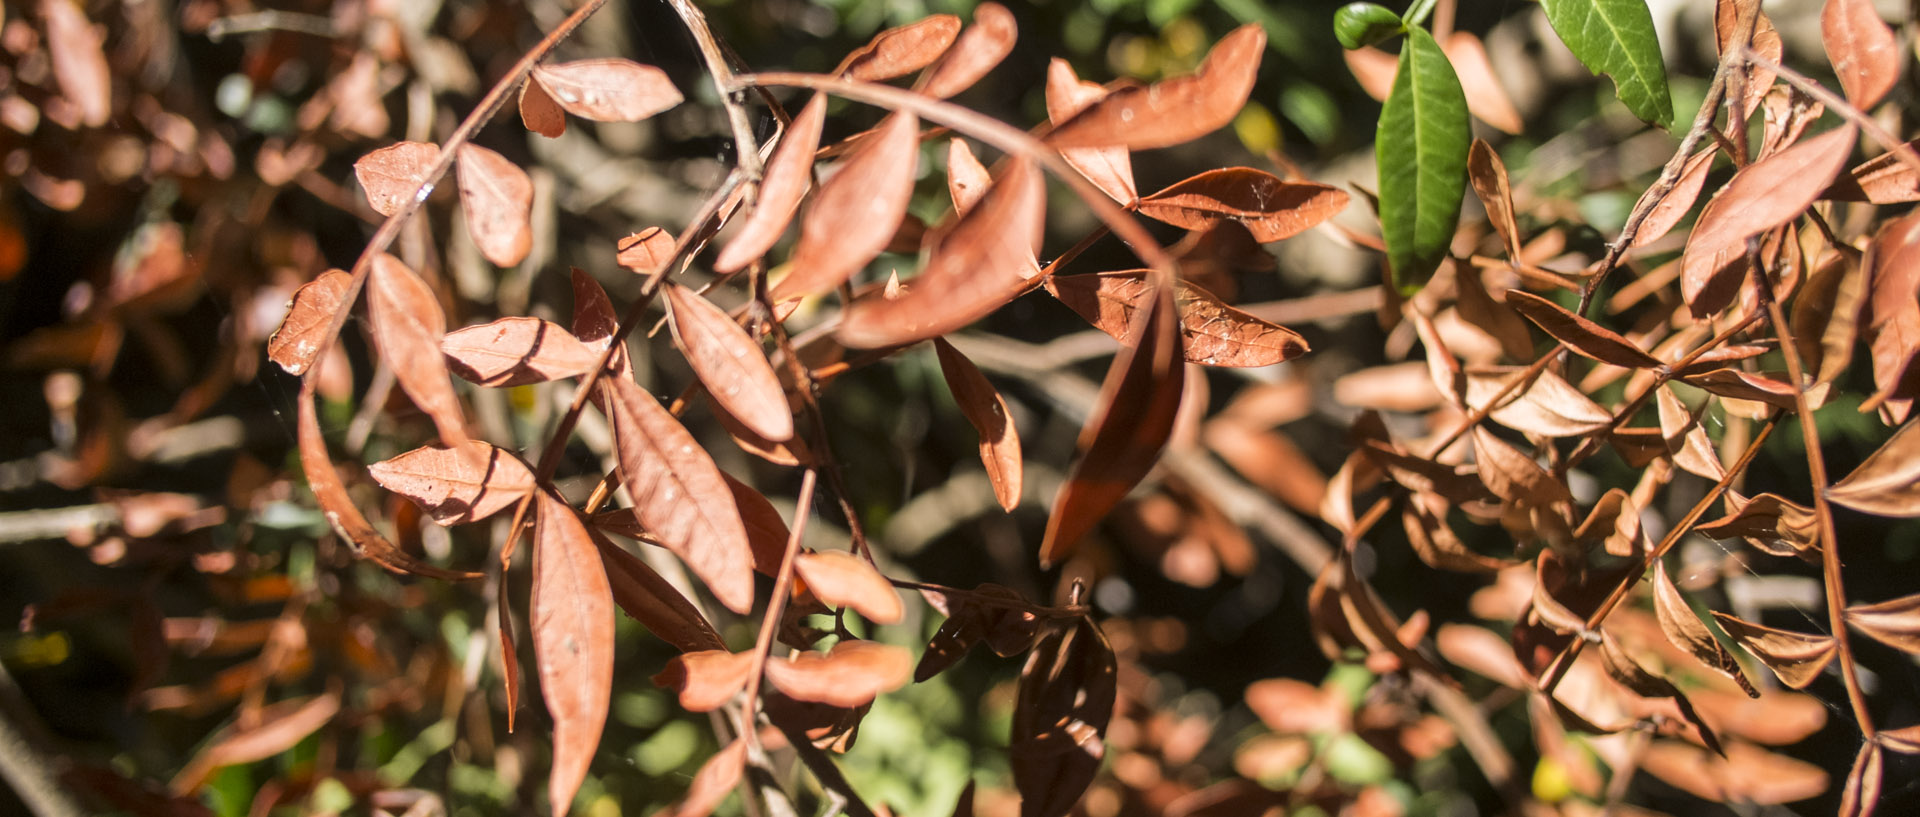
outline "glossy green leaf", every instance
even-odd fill
[[[1399,34],[1404,26],[1399,15],[1380,5],[1364,2],[1354,2],[1342,7],[1335,13],[1334,28],[1336,36],[1344,48],[1351,50],[1377,44]]]
[[[1409,293],[1423,285],[1446,254],[1458,221],[1467,180],[1466,169],[1471,138],[1464,92],[1446,56],[1432,36],[1417,27],[1408,32],[1393,87],[1377,124],[1376,151],[1379,174],[1379,208],[1386,247],[1396,286]]]
[[[1646,0],[1542,0],[1541,4],[1552,27],[1574,55],[1592,72],[1612,77],[1619,98],[1639,119],[1670,130],[1674,117],[1661,51]]]

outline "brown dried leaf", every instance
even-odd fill
[[[669,282],[666,287],[670,325],[675,339],[708,392],[723,409],[763,439],[780,443],[793,437],[794,427],[784,389],[757,342],[721,308],[689,289]]]
[[[1870,110],[1891,90],[1899,76],[1901,59],[1892,30],[1880,17],[1870,0],[1827,0],[1821,14],[1822,42],[1849,102],[1861,110]]]
[[[1920,594],[1867,605],[1852,605],[1845,610],[1845,617],[1849,625],[1880,642],[1911,654],[1920,655]]]
[[[1412,548],[1421,561],[1436,569],[1460,572],[1492,572],[1510,565],[1514,562],[1484,555],[1471,550],[1458,537],[1446,521],[1447,504],[1437,496],[1430,494],[1416,494],[1402,506],[1402,520]]]
[[[964,139],[956,138],[950,140],[947,157],[948,179],[948,189],[956,212],[965,213],[974,207],[992,186],[993,181],[987,169],[980,161]]]
[[[1351,725],[1351,704],[1346,693],[1337,687],[1321,687],[1291,678],[1271,678],[1254,682],[1247,687],[1244,696],[1247,705],[1268,729],[1281,734],[1338,734],[1349,730]]]
[[[54,76],[64,96],[79,109],[81,125],[99,128],[107,123],[111,115],[112,74],[103,48],[102,35],[85,16],[83,4],[66,0],[42,0],[39,8],[46,30],[48,56]]]
[[[1846,174],[1842,175],[1822,194],[1822,198],[1850,201],[1865,201],[1877,204],[1893,204],[1920,200],[1920,178],[1909,164],[1901,160],[1896,151],[1881,154],[1854,167]],[[1920,139],[1905,143],[1904,150],[1920,150]]]
[[[1127,148],[1117,146],[1072,148],[1061,150],[1063,158],[1104,193],[1122,204],[1130,204],[1138,198]],[[1096,83],[1080,81],[1065,59],[1055,58],[1050,62],[1045,93],[1050,124],[1058,126],[1108,95],[1108,91]]]
[[[657,272],[674,257],[675,237],[661,227],[653,226],[631,234],[617,243],[617,262],[623,267],[638,274],[649,275]]]
[[[1128,333],[1137,340],[1121,349],[1102,384],[1100,399],[1077,441],[1080,456],[1054,502],[1039,559],[1043,568],[1062,560],[1079,540],[1149,472],[1171,436],[1184,388],[1185,370],[1172,286],[1157,286],[1146,296],[1151,299],[1133,320]]]
[[[952,46],[928,72],[919,84],[919,91],[932,97],[945,99],[971,87],[1003,60],[1011,51],[1017,39],[1017,25],[1012,13],[999,3],[983,2],[974,8],[973,25],[961,32]]]
[[[1020,440],[1004,400],[975,365],[943,339],[935,338],[934,343],[941,370],[956,403],[979,435],[980,455],[1000,505],[1009,513],[1018,505],[1022,490],[1023,468]]]
[[[750,610],[753,596],[752,557],[739,510],[717,466],[681,424],[631,380],[621,377],[607,380],[602,395],[610,411],[623,479],[643,525],[692,569],[727,608],[743,614]]]
[[[796,559],[795,570],[815,597],[828,606],[851,608],[875,624],[894,624],[902,618],[904,608],[893,585],[867,561],[847,551],[826,551],[800,554]]]
[[[1477,425],[1472,432],[1473,442],[1479,477],[1492,493],[1508,501],[1543,507],[1572,502],[1572,497],[1565,485],[1555,479],[1530,456]]]
[[[199,788],[213,770],[227,766],[251,763],[271,758],[293,748],[303,740],[330,723],[339,712],[341,701],[337,691],[319,695],[276,702],[259,709],[250,724],[233,723],[215,733],[173,780],[171,787],[176,794],[186,794]]]
[[[1861,408],[1866,411],[1880,405],[1892,424],[1906,420],[1914,396],[1912,362],[1920,350],[1920,274],[1920,212],[1883,225],[1870,245],[1864,265],[1870,270],[1867,339],[1872,358],[1876,392]]]
[[[1476,118],[1505,133],[1518,135],[1524,131],[1524,122],[1491,66],[1486,50],[1478,37],[1466,31],[1455,31],[1441,44],[1443,52],[1453,67],[1464,91],[1469,112]]]
[[[551,810],[558,817],[565,817],[598,747],[609,709],[614,661],[614,606],[606,571],[593,541],[574,509],[542,490],[539,494],[533,560],[533,581],[529,617],[543,699],[555,725],[550,791]]]
[[[1511,289],[1505,295],[1506,302],[1535,324],[1579,354],[1606,363],[1629,368],[1659,368],[1661,363],[1627,339],[1543,297],[1517,289]]]
[[[727,746],[706,760],[693,778],[686,795],[679,801],[656,813],[652,817],[708,817],[734,789],[741,779],[746,764],[748,744],[744,737],[737,737]]]
[[[1895,729],[1883,729],[1878,732],[1879,743],[1887,748],[1903,754],[1920,754],[1920,725]]]
[[[503,156],[489,149],[468,143],[459,147],[457,180],[468,232],[487,260],[499,267],[512,267],[524,260],[532,246],[531,210],[533,201],[533,185],[526,172]]]
[[[627,615],[640,623],[655,635],[685,653],[707,650],[724,650],[724,643],[713,627],[694,605],[671,584],[635,555],[609,541],[597,531],[598,519],[588,529],[605,567],[613,600]]]
[[[676,690],[681,707],[694,712],[712,711],[724,705],[746,685],[751,674],[753,662],[753,652],[734,653],[718,648],[709,650],[690,652],[671,658],[665,668],[651,679],[656,686]]]
[[[1243,107],[1251,91],[1266,42],[1264,30],[1257,24],[1245,24],[1218,40],[1193,74],[1163,80],[1149,86],[1124,88],[1107,95],[1059,125],[1045,139],[1053,148],[1070,148],[1123,146],[1129,149],[1149,149],[1181,144],[1205,135],[1231,122]]]
[[[910,653],[902,647],[861,640],[840,640],[827,653],[805,652],[794,658],[773,659],[767,662],[765,678],[781,691],[794,699],[846,708],[863,706],[881,694],[903,687],[911,677],[914,662]]]
[[[1683,167],[1680,177],[1670,189],[1653,204],[1633,239],[1632,247],[1643,246],[1661,238],[1683,219],[1697,199],[1719,149],[1710,147],[1692,156]],[[1657,183],[1645,192],[1636,206],[1642,204],[1659,189]]]
[[[789,264],[792,270],[770,293],[775,302],[833,291],[886,248],[907,207],[915,178],[918,148],[918,120],[909,112],[895,112],[876,126],[871,137],[862,140],[820,188],[811,207],[802,219],[800,239]]]
[[[1709,392],[1726,397],[1767,403],[1781,409],[1791,411],[1795,406],[1795,391],[1791,385],[1771,378],[1730,368],[1718,368],[1696,374],[1685,374],[1681,378],[1684,382]]]
[[[1849,367],[1860,332],[1860,318],[1866,302],[1866,273],[1858,252],[1848,248],[1822,254],[1792,305],[1791,330],[1807,371],[1813,373],[1810,394],[1834,382]]]
[[[557,138],[564,134],[566,126],[564,111],[542,84],[539,74],[531,74],[520,90],[518,107],[524,126],[530,130],[549,138]]]
[[[767,163],[758,194],[753,206],[733,240],[721,250],[714,263],[715,272],[732,273],[766,254],[783,234],[812,182],[811,172],[824,121],[827,97],[817,93],[791,122]]]
[[[1757,10],[1750,42],[1744,39],[1745,31],[1736,29],[1743,9],[1759,4],[1759,0],[1722,0],[1716,3],[1714,20],[1717,53],[1725,54],[1736,38],[1741,38],[1756,55],[1774,64],[1780,64],[1783,56],[1783,43],[1779,32],[1765,13]],[[1760,102],[1770,90],[1775,80],[1774,72],[1752,64],[1745,69],[1746,75],[1741,86],[1746,90],[1740,103],[1741,119],[1745,123],[1758,108]]]
[[[1883,754],[1879,743],[1868,742],[1860,748],[1843,788],[1841,802],[1837,813],[1838,817],[1867,817],[1873,813],[1880,800],[1883,778]]]
[[[468,441],[461,404],[450,383],[450,372],[439,346],[446,332],[444,312],[429,286],[400,260],[384,252],[374,258],[368,285],[368,312],[378,349],[393,369],[403,390],[433,421],[447,447],[464,449]]]
[[[1652,584],[1656,615],[1663,633],[1673,645],[1690,654],[1708,667],[1733,679],[1749,697],[1759,697],[1759,693],[1746,678],[1737,661],[1720,643],[1692,610],[1667,573],[1663,562],[1657,562]]]
[[[1815,516],[1812,510],[1771,493],[1763,493],[1743,502],[1736,503],[1735,495],[1728,493],[1728,505],[1738,507],[1726,517],[1696,526],[1697,532],[1716,539],[1743,537],[1756,547],[1771,554],[1783,556],[1805,556],[1818,549],[1818,535]]]
[[[534,317],[507,317],[485,324],[467,327],[446,334],[439,344],[452,372],[473,383],[493,387],[510,387],[583,375],[592,370],[601,355],[558,325]]]
[[[1612,422],[1612,415],[1576,388],[1550,371],[1543,371],[1528,385],[1489,413],[1490,419],[1515,430],[1547,437],[1581,436],[1606,427]],[[1524,370],[1469,370],[1464,373],[1466,390],[1465,401],[1469,409],[1478,410],[1490,404],[1492,400],[1512,379],[1524,375]]]
[[[1725,632],[1778,677],[1784,685],[1794,689],[1803,689],[1812,683],[1837,654],[1835,638],[1825,635],[1810,635],[1748,622],[1720,611],[1712,611],[1715,618]]]
[[[1857,134],[1852,124],[1818,135],[1740,169],[1704,208],[1690,236],[1682,261],[1682,294],[1695,316],[1704,317],[1720,312],[1730,304],[1745,276],[1746,239],[1796,219],[1832,181],[1850,154]]]
[[[1687,742],[1660,740],[1648,745],[1641,764],[1650,774],[1675,787],[1712,802],[1737,801],[1763,805],[1788,803],[1818,796],[1828,791],[1829,779],[1825,770],[1810,763],[1765,750],[1743,741],[1729,741],[1724,759]]]
[[[917,21],[881,32],[866,45],[848,55],[832,73],[841,74],[860,81],[880,82],[920,70],[941,57],[953,43],[961,28],[960,18],[950,14],[935,14]]]
[[[531,73],[561,108],[577,116],[596,121],[641,121],[678,105],[684,98],[664,72],[657,68],[618,58],[604,58],[536,66]]]
[[[1891,438],[1843,479],[1826,491],[1829,500],[1856,510],[1883,516],[1902,517],[1920,517],[1920,420],[1910,420],[1893,434]]]
[[[267,342],[268,357],[282,367],[288,374],[300,376],[311,366],[324,340],[324,335],[334,315],[341,307],[341,303],[352,277],[342,270],[329,270],[297,289],[290,300],[286,316]]]
[[[1137,210],[1140,214],[1190,230],[1205,230],[1227,219],[1243,224],[1259,243],[1267,243],[1287,238],[1328,219],[1344,209],[1350,198],[1347,193],[1331,186],[1309,182],[1286,182],[1266,172],[1245,167],[1214,169],[1183,180],[1140,199]]]
[[[505,450],[477,440],[470,442],[466,454],[434,446],[424,446],[370,466],[369,474],[386,489],[405,496],[426,511],[437,523],[447,526],[472,522],[488,517],[518,501],[536,487],[533,474],[524,462]]]
[[[1468,176],[1471,186],[1487,213],[1489,223],[1500,236],[1510,258],[1518,258],[1522,239],[1516,222],[1507,171],[1497,152],[1485,140],[1475,139],[1470,149],[1468,167]]]
[[[1231,307],[1196,285],[1180,280],[1176,293],[1181,315],[1180,331],[1187,361],[1203,365],[1235,367],[1260,367],[1288,360],[1309,351],[1305,339],[1290,330]],[[1050,292],[1091,323],[1124,344],[1132,341],[1140,304],[1154,294],[1147,269],[1049,277],[1044,284]]]
[[[439,159],[440,149],[436,144],[408,141],[404,141],[367,153],[354,164],[356,178],[366,194],[371,207],[382,216],[391,216],[417,195],[422,187],[428,184],[427,172]]]
[[[1116,659],[1103,633],[1091,620],[1081,619],[1071,626],[1056,627],[1035,647],[1021,674],[1014,711],[1010,750],[1015,785],[1022,795],[1021,817],[1063,817],[1077,803],[1098,770],[1105,751],[1103,736],[1112,717],[1117,695]]]

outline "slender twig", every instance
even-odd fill
[[[704,14],[689,0],[668,0],[671,5],[697,43],[726,113],[736,144],[736,162],[739,169],[747,178],[748,184],[756,184],[761,177],[762,165],[757,143],[744,106],[734,95],[740,91],[734,84],[734,75],[724,50],[709,28]]]
[[[750,741],[757,742],[755,732],[751,727],[758,704],[760,686],[773,641],[790,595],[795,573],[795,562],[809,517],[816,477],[816,469],[809,467],[804,471],[797,499],[794,519],[780,566],[776,576],[773,594],[762,620],[762,624],[756,637],[751,667],[744,692],[745,704],[743,734],[748,735]]]

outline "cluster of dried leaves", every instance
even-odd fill
[[[385,218],[352,269],[319,271],[313,246],[285,267],[302,277],[274,331],[236,320],[230,361],[114,451],[124,419],[92,417],[48,479],[78,488],[164,448],[159,441],[252,372],[239,350],[256,348],[301,384],[294,421],[300,467],[330,531],[352,554],[398,574],[485,585],[497,610],[472,656],[495,655],[509,730],[516,726],[526,639],[552,732],[547,807],[567,814],[598,756],[615,691],[616,609],[678,652],[652,679],[687,712],[711,713],[721,744],[666,814],[706,817],[734,790],[775,814],[806,806],[784,758],[798,758],[821,801],[856,817],[889,812],[864,800],[838,766],[878,697],[942,674],[981,642],[1001,658],[1022,658],[1007,741],[1013,791],[982,791],[982,812],[1237,815],[1307,807],[1354,815],[1400,814],[1420,762],[1459,753],[1516,812],[1578,816],[1621,806],[1643,772],[1704,800],[1776,804],[1838,791],[1844,814],[1872,813],[1890,754],[1920,753],[1920,725],[1880,725],[1849,632],[1920,655],[1920,596],[1849,602],[1835,513],[1920,517],[1920,435],[1909,415],[1920,390],[1920,218],[1896,207],[1920,199],[1920,154],[1878,124],[1900,70],[1896,35],[1863,1],[1829,0],[1822,33],[1842,95],[1784,68],[1781,40],[1755,2],[1724,0],[1716,17],[1722,59],[1700,119],[1600,258],[1566,250],[1573,222],[1508,174],[1494,146],[1475,141],[1465,171],[1487,218],[1461,225],[1438,274],[1415,294],[1378,288],[1390,355],[1416,360],[1348,375],[1332,388],[1348,408],[1345,462],[1324,476],[1281,427],[1313,413],[1311,387],[1298,379],[1247,386],[1210,417],[1207,368],[1265,368],[1307,353],[1302,335],[1231,303],[1238,273],[1272,264],[1263,246],[1319,226],[1375,251],[1380,240],[1329,221],[1350,203],[1343,189],[1245,167],[1215,168],[1141,195],[1132,153],[1193,142],[1231,123],[1248,99],[1267,42],[1257,25],[1230,31],[1190,73],[1144,82],[1087,83],[1056,58],[1045,76],[1046,122],[1026,131],[948,101],[985,78],[1015,48],[1015,14],[993,3],[884,31],[826,73],[742,73],[690,3],[672,3],[698,44],[740,154],[683,225],[648,226],[602,253],[630,272],[619,307],[595,271],[571,270],[569,321],[515,314],[465,327],[426,222],[445,211],[491,266],[520,267],[536,249],[536,178],[471,137],[510,102],[536,138],[561,138],[571,117],[598,123],[647,121],[684,102],[662,69],[619,58],[552,60],[554,49],[601,4],[586,2],[499,80],[458,129],[365,152],[352,166],[365,203],[326,185],[319,143],[391,136],[378,88],[408,39],[380,28],[300,114],[305,136],[259,149],[257,175]],[[992,500],[1010,513],[1032,494],[1014,409],[986,372],[1038,389],[1050,372],[981,358],[967,328],[1027,296],[1054,299],[1118,342],[1030,556],[1060,588],[1052,605],[994,583],[962,588],[899,578],[834,453],[822,400],[839,378],[929,345],[954,401],[973,429]],[[72,594],[34,610],[36,622],[131,603],[147,709],[238,713],[159,793],[100,769],[73,769],[132,810],[184,809],[217,770],[286,754],[339,721],[421,708],[423,689],[476,686],[484,660],[378,647],[390,600],[252,578],[209,550],[190,560],[238,603],[282,603],[278,619],[165,618],[148,595]],[[1253,526],[1316,575],[1305,605],[1313,639],[1336,668],[1323,684],[1268,678],[1244,692],[1258,727],[1231,747],[1233,774],[1207,772],[1198,758],[1229,736],[1148,677],[1143,656],[1176,651],[1183,625],[1096,617],[1085,586],[1115,572],[1098,531],[1110,524],[1176,582],[1203,587],[1254,570]],[[0,103],[6,126],[32,137],[42,115],[70,132],[138,118],[183,179],[232,172],[217,135],[115,88],[98,35],[72,2],[49,0],[0,39],[27,69]],[[153,316],[207,267],[166,221],[111,287],[58,327],[10,348],[16,366],[109,370],[127,330],[164,338]],[[1768,568],[1769,559],[1818,571],[1826,621],[1786,628],[1700,606],[1722,575]],[[359,477],[364,430],[330,442],[322,402],[354,394],[344,329],[362,324],[379,371],[364,403],[428,444],[372,462]],[[1472,623],[1439,621],[1375,590],[1374,556],[1402,540],[1428,569],[1473,576]],[[122,562],[129,543],[204,530],[223,517],[187,496],[148,494],[116,499],[112,543],[88,541],[98,562]],[[1846,780],[1775,750],[1822,729],[1828,712],[1806,688],[1835,683],[1861,736]],[[1819,418],[1858,408],[1895,430],[1848,474],[1828,476]],[[1797,421],[1810,484],[1748,496],[1753,463],[1781,421]],[[1524,129],[1472,35],[1443,37],[1450,58],[1472,67],[1473,114],[1508,133]],[[476,419],[497,397],[557,396],[559,405],[525,448]],[[91,188],[34,147],[19,184],[50,207],[77,206]],[[1063,250],[1047,242],[1048,174],[1067,185],[1100,224]],[[492,529],[495,561],[452,567],[421,520]],[[156,687],[170,650],[191,655],[259,652],[207,684]],[[909,214],[926,142],[941,156],[950,209],[930,225]],[[1531,786],[1489,719],[1517,708],[1552,784]],[[438,805],[372,775],[341,775],[351,796],[384,810]],[[875,629],[918,619],[902,588],[945,619],[917,655]],[[791,503],[721,469],[750,456],[797,488]],[[1074,262],[1110,234],[1141,262],[1133,269],[1078,270]],[[829,140],[832,97],[881,109],[872,125]],[[1753,545],[1706,564],[1675,555],[1694,534]],[[568,446],[598,434],[607,470],[583,475]],[[312,794],[312,775],[256,797],[256,810]],[[692,372],[678,396],[656,397],[656,366]],[[517,616],[515,555],[530,550],[530,601]],[[845,538],[806,534],[815,510],[831,507]],[[919,260],[911,276],[871,274],[882,254]],[[325,690],[268,699],[310,677],[326,666]],[[1329,548],[1293,514],[1317,516],[1341,541]],[[428,207],[449,172],[458,205]],[[774,121],[778,136],[760,146],[751,117]],[[286,296],[288,282],[235,298]],[[953,813],[975,812],[971,785]]]

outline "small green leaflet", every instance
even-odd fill
[[[1541,4],[1553,28],[1572,53],[1593,73],[1607,75],[1613,79],[1620,99],[1638,118],[1667,130],[1672,127],[1674,115],[1661,53],[1650,12],[1644,0],[1542,0]]]
[[[1396,287],[1409,294],[1424,284],[1447,253],[1458,221],[1467,180],[1466,168],[1471,137],[1464,93],[1447,57],[1432,36],[1423,29],[1410,28],[1393,87],[1380,116],[1376,138],[1376,155],[1379,173],[1379,207],[1386,247]]]

